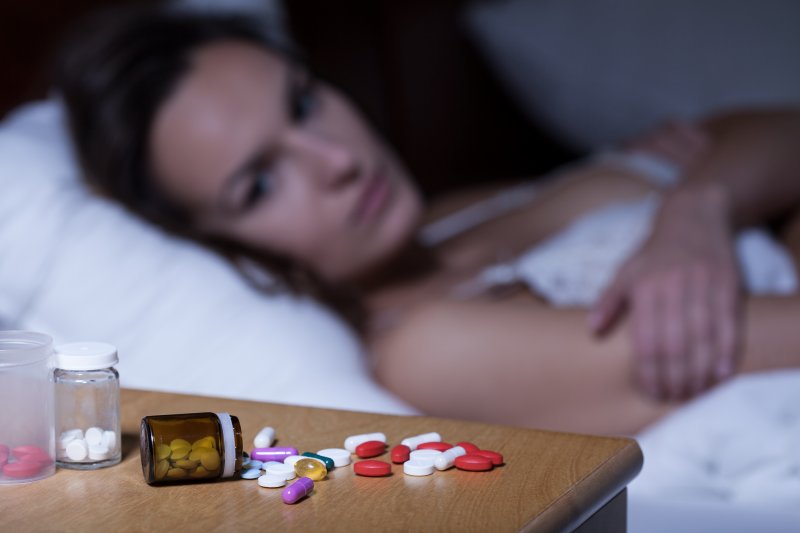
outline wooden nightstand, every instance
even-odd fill
[[[0,522],[4,531],[195,531],[306,530],[354,532],[361,531],[507,531],[625,531],[626,516],[626,485],[641,469],[643,455],[632,439],[576,435],[426,417],[401,417],[142,391],[124,390],[122,398],[123,462],[117,466],[95,471],[58,470],[53,477],[29,484],[0,486]],[[266,489],[249,480],[232,480],[209,483],[153,487],[144,482],[139,459],[138,432],[140,419],[146,415],[202,411],[228,412],[240,417],[246,450],[252,449],[252,439],[263,425],[275,427],[279,445],[295,446],[302,452],[342,446],[347,435],[379,431],[386,433],[390,446],[409,436],[437,430],[449,442],[470,441],[483,448],[499,451],[505,456],[506,465],[481,474],[452,469],[425,477],[404,476],[401,465],[393,465],[393,474],[385,478],[356,477],[351,466],[334,469],[325,480],[317,482],[312,495],[295,505],[282,504],[279,489]],[[388,460],[388,453],[378,459]]]

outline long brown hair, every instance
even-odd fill
[[[242,16],[190,13],[160,8],[127,7],[103,12],[89,17],[74,29],[61,49],[54,67],[55,86],[67,109],[70,130],[85,178],[95,190],[122,203],[127,209],[175,235],[200,242],[233,262],[247,279],[262,291],[272,292],[286,290],[299,294],[306,294],[334,307],[360,330],[363,323],[363,309],[350,288],[334,287],[326,283],[309,268],[280,255],[250,249],[232,241],[209,237],[196,230],[190,213],[164,195],[155,185],[150,165],[148,137],[155,114],[189,69],[193,52],[201,46],[223,40],[242,40],[267,48],[294,63],[300,63],[300,53],[283,39],[268,33],[262,25]],[[270,283],[263,283],[264,276],[252,276],[254,262],[269,273]]]

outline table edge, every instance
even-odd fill
[[[643,453],[635,439],[620,436],[620,440],[627,441],[626,446],[592,471],[579,482],[575,484],[571,490],[556,500],[547,508],[524,525],[520,531],[566,531],[575,529],[611,500],[631,482],[641,470],[643,463]]]

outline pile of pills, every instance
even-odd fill
[[[286,486],[287,482],[298,479],[283,490],[281,499],[288,504],[295,504],[313,491],[314,482],[324,480],[332,469],[350,464],[350,453],[346,450],[333,448],[299,454],[298,449],[291,447],[273,447],[275,439],[275,432],[273,428],[267,427],[262,429],[254,439],[255,447],[243,462],[243,469],[240,475],[244,479],[257,479],[260,486],[267,488],[280,488]]]
[[[169,444],[158,444],[155,453],[156,464],[155,469],[155,479],[160,480],[166,478],[176,479],[191,478],[195,479],[217,477],[222,462],[215,439],[211,436],[206,436],[192,443],[180,438],[172,440]]]
[[[43,469],[49,466],[53,463],[53,459],[48,452],[37,446],[31,445],[24,445],[11,448],[5,444],[0,444],[0,471],[4,477],[18,480],[32,478],[39,474]]]
[[[314,483],[325,479],[328,473],[335,468],[350,465],[353,453],[361,460],[353,464],[354,474],[369,477],[384,477],[392,474],[392,465],[385,461],[373,459],[387,452],[387,439],[384,433],[372,433],[349,436],[344,440],[344,448],[328,448],[314,452],[299,454],[297,448],[285,447],[271,447],[275,440],[275,430],[269,427],[261,430],[254,440],[256,448],[245,458],[241,475],[242,479],[257,479],[260,486],[268,488],[285,487],[288,481],[299,478],[282,491],[282,500],[288,504],[295,504],[313,491]],[[454,445],[444,442],[438,433],[431,432],[404,439],[390,450],[391,463],[402,464],[404,474],[411,476],[425,476],[433,474],[437,470],[446,470],[453,467],[463,471],[484,472],[504,464],[503,456],[498,452],[481,449],[469,442],[459,442]]]
[[[59,438],[59,446],[56,458],[61,462],[84,462],[103,461],[112,457],[117,452],[118,440],[116,431],[95,427],[91,427],[85,430],[79,429],[72,429],[62,432]]]
[[[440,434],[432,432],[403,439],[400,444],[393,447],[390,453],[391,462],[403,465],[403,473],[410,476],[425,476],[433,474],[437,470],[446,470],[454,466],[460,470],[477,472],[490,470],[504,463],[502,455],[493,451],[480,449],[470,442],[460,442],[454,445],[442,441]],[[385,436],[381,433],[351,436],[346,439],[345,446],[349,445],[358,456],[363,458],[374,457],[382,453],[386,446]],[[372,476],[391,474],[390,468],[380,468],[374,463],[382,463],[374,460],[355,463],[356,474]],[[359,469],[361,463],[369,463]]]

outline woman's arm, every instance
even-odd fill
[[[737,227],[763,223],[787,213],[800,205],[800,109],[783,109],[732,113],[708,119],[703,126],[713,139],[706,156],[700,159],[698,164],[688,169],[684,185],[678,188],[672,196],[716,188],[724,199],[729,220]]]
[[[740,351],[742,326],[739,274],[733,250],[733,232],[739,226],[767,221],[800,206],[800,110],[738,112],[708,120],[703,126],[707,137],[698,156],[688,160],[682,184],[666,194],[651,235],[639,252],[623,265],[616,279],[590,315],[590,324],[596,332],[608,331],[626,308],[632,311],[632,334],[639,382],[652,396],[678,398],[697,393],[733,372]],[[672,142],[672,146],[688,146],[692,150],[692,144]]]
[[[571,431],[611,434],[632,434],[672,409],[677,404],[661,403],[641,395],[631,379],[632,361],[630,344],[622,328],[601,341],[584,334],[584,317],[581,311],[554,310],[525,298],[497,301],[445,302],[426,305],[410,315],[402,325],[372,342],[377,379],[385,386],[426,413],[447,417],[475,419],[508,424]],[[800,329],[796,325],[800,310],[800,298],[752,299],[747,306],[747,331],[742,370],[750,371],[800,365]]]
[[[579,311],[557,311],[526,298],[498,301],[441,302],[420,307],[401,325],[372,344],[377,378],[385,386],[424,412],[434,415],[561,430],[600,433],[631,433],[670,409],[643,396],[631,385],[628,341],[619,333],[599,342],[585,334],[583,313]]]

